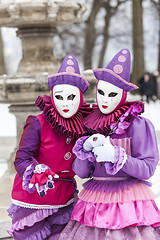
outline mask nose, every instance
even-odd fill
[[[68,102],[67,99],[64,99],[63,103],[63,107],[67,107],[68,106]]]
[[[108,97],[106,96],[105,95],[102,101],[104,103],[108,103],[109,101]]]

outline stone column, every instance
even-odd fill
[[[89,103],[91,104],[96,103],[96,87],[97,81],[94,75],[92,70],[91,69],[87,69],[89,70],[86,70],[82,73],[90,84],[89,88],[88,89],[84,95],[84,98],[85,102]]]
[[[39,74],[45,72],[52,73],[57,71],[59,65],[56,59],[54,58],[53,53],[53,38],[56,33],[57,35],[57,31],[55,27],[44,26],[38,27],[33,27],[29,26],[31,27],[19,28],[17,32],[17,36],[22,40],[22,53],[23,57],[19,64],[17,74],[35,74]]]

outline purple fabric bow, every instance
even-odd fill
[[[138,104],[134,103],[136,104],[131,105],[131,107],[119,118],[117,122],[112,122],[110,125],[111,132],[110,130],[109,135],[113,134],[114,133],[119,134],[123,134],[128,127],[129,127],[130,123],[127,121],[125,121],[128,116],[130,115],[136,117],[138,117],[139,113],[142,111],[142,107]]]

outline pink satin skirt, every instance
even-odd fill
[[[154,195],[150,189],[143,183],[136,183],[127,189],[116,192],[98,192],[98,190],[94,191],[83,189],[79,196],[79,200],[76,204],[72,213],[71,219],[76,221],[83,225],[93,227],[109,229],[120,229],[125,228],[131,226],[141,226],[143,225],[155,227],[160,226],[160,212],[155,203],[154,199]]]

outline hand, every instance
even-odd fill
[[[83,145],[83,149],[87,152],[92,151],[93,148],[104,145],[105,143],[105,136],[101,134],[94,134],[88,138],[84,143]]]
[[[97,162],[110,162],[114,163],[116,162],[115,155],[115,149],[113,145],[111,144],[109,136],[105,139],[105,144],[102,146],[100,146],[93,148],[92,152],[93,152]]]

